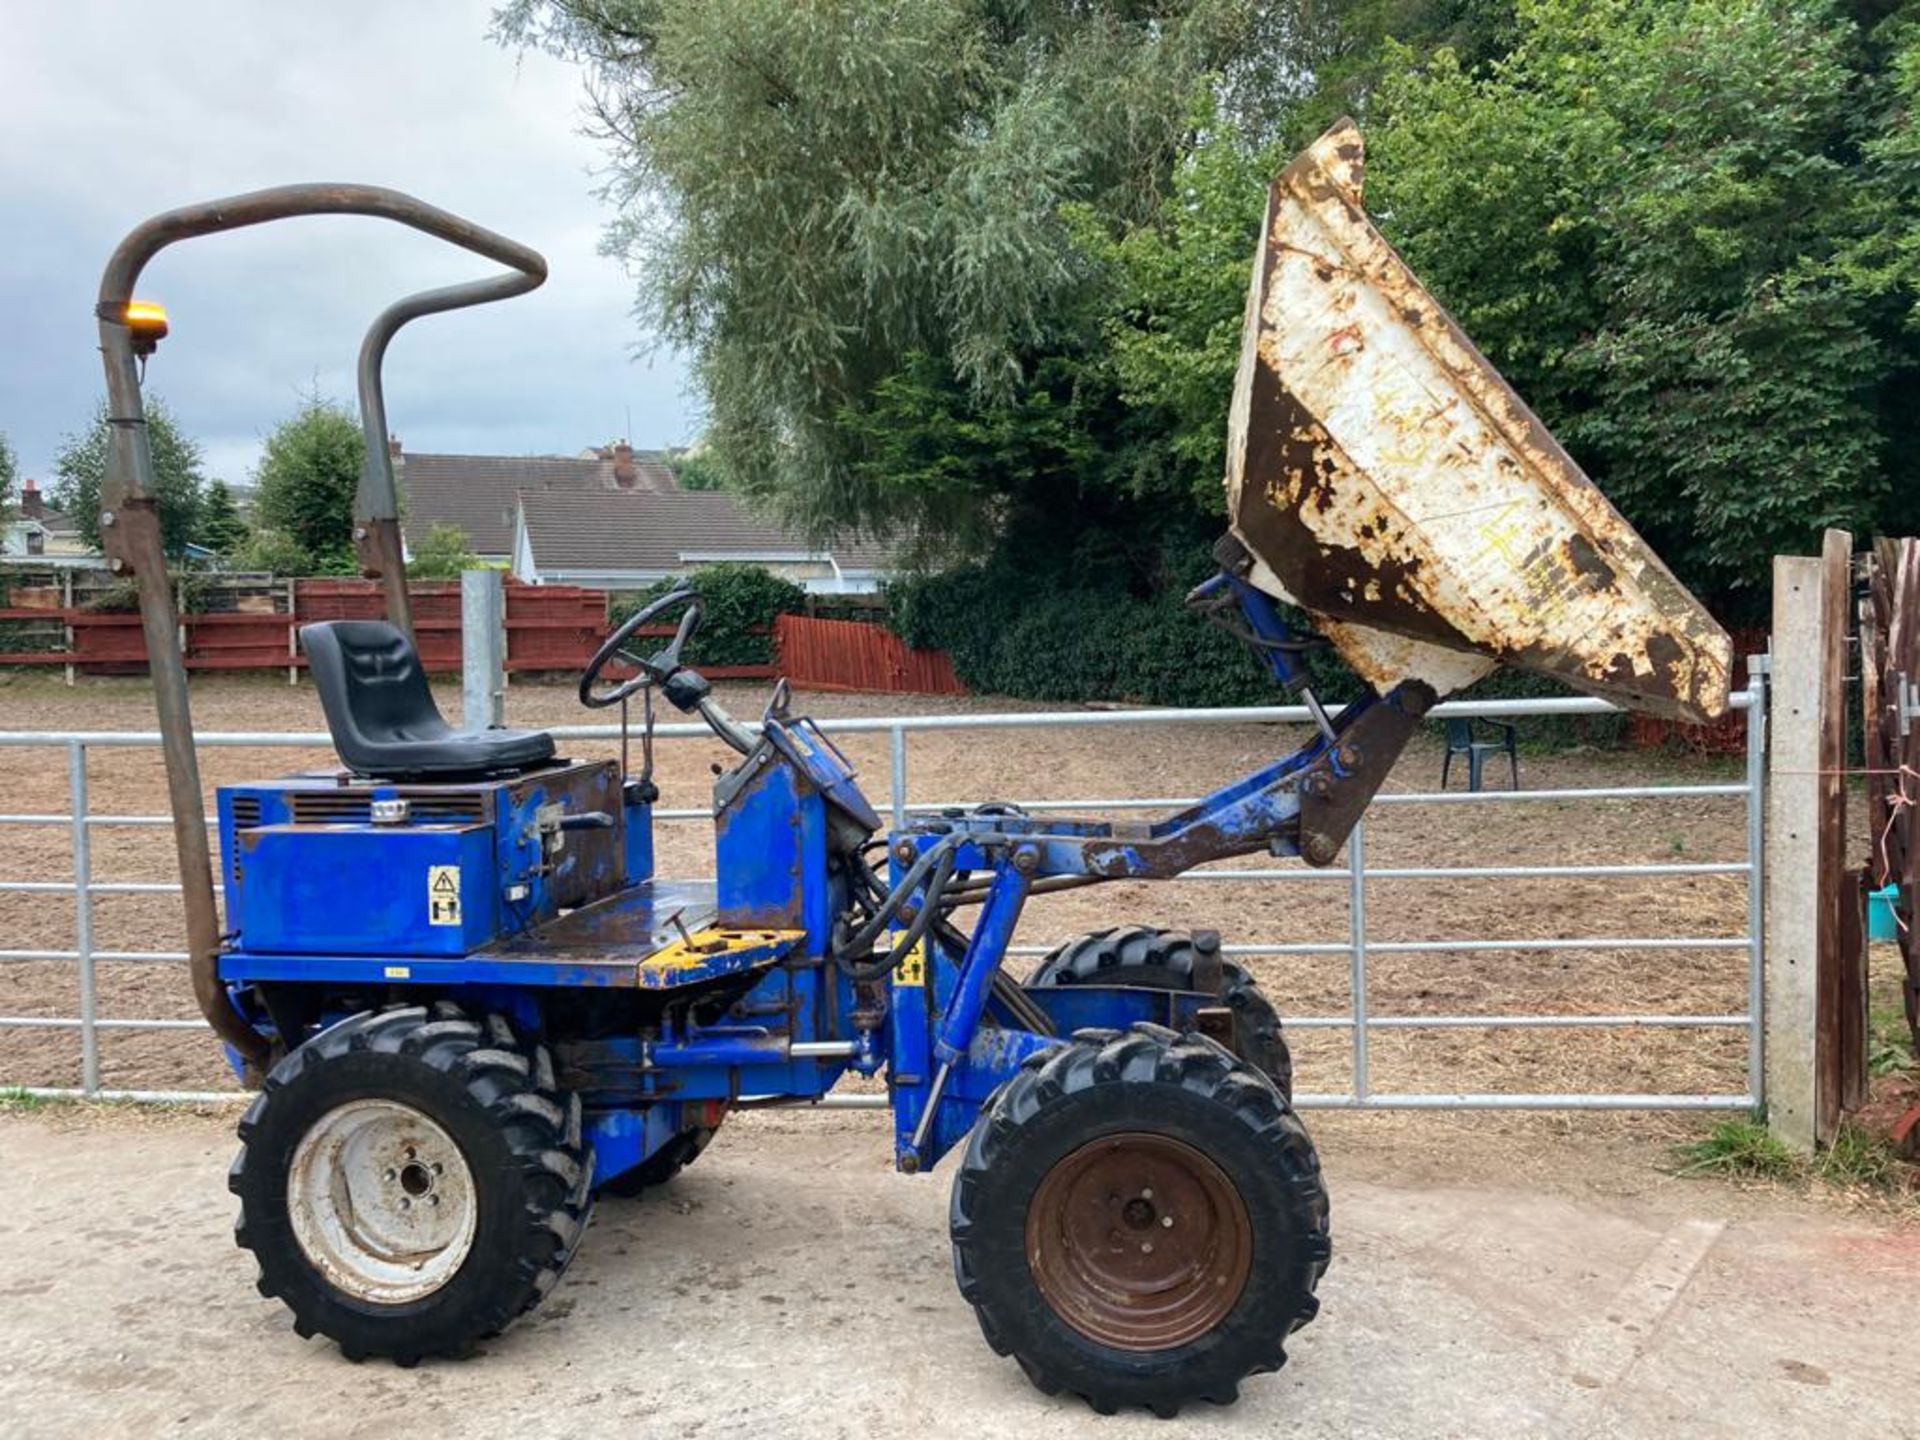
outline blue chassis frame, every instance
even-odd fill
[[[1019,1027],[991,994],[1027,898],[1040,880],[1169,879],[1203,861],[1259,851],[1297,856],[1300,776],[1312,765],[1346,779],[1348,753],[1331,732],[1152,825],[1032,817],[999,809],[947,815],[889,832],[887,842],[894,888],[932,847],[948,847],[981,908],[960,955],[929,934],[887,980],[856,983],[830,957],[832,921],[826,877],[827,821],[835,806],[878,828],[847,759],[810,721],[768,712],[759,745],[719,788],[756,767],[761,784],[734,809],[717,806],[721,927],[751,928],[785,904],[803,928],[788,941],[743,953],[732,974],[754,977],[720,1023],[699,1023],[667,1006],[656,1028],[594,1041],[590,1071],[578,1085],[602,1181],[632,1169],[686,1128],[711,1124],[743,1101],[817,1101],[849,1073],[887,1076],[901,1171],[927,1169],[968,1133],[991,1094],[1030,1056],[1084,1027],[1121,1028],[1141,1020],[1189,1026],[1212,996],[1114,986],[1042,987],[1025,993],[1048,1017],[1054,1036]],[[507,1015],[527,1033],[542,1034],[553,994],[608,986],[606,959],[583,951],[571,960],[558,940],[537,957],[542,933],[569,923],[563,918],[464,955],[258,954],[237,945],[223,953],[220,969],[237,1009],[264,1032],[274,1029],[255,989],[261,982],[317,988],[379,981],[393,994],[449,999]],[[1201,589],[1226,592],[1261,639],[1289,638],[1270,600],[1224,574]],[[651,870],[651,807],[628,797],[623,816],[629,865]],[[1292,651],[1274,644],[1262,656],[1278,681],[1298,683]],[[222,792],[221,838],[228,876],[237,876],[229,790]],[[789,1046],[806,1041],[851,1041],[849,1055],[794,1055]],[[1397,706],[1398,696],[1370,696],[1343,714],[1341,728],[1374,705]],[[598,903],[616,907],[654,884],[649,875]],[[347,1012],[335,1009],[299,1037],[302,1041]]]

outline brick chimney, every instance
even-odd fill
[[[24,482],[21,498],[21,512],[24,518],[33,519],[43,518],[44,512],[43,496],[35,480],[30,478]]]
[[[395,462],[403,459],[403,446],[400,437],[389,434],[389,448],[390,456]]]
[[[616,443],[612,448],[613,476],[616,487],[624,489],[634,488],[638,479],[638,471],[634,461],[632,447],[623,439]]]

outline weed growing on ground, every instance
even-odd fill
[[[21,1113],[44,1109],[53,1102],[47,1097],[36,1095],[23,1088],[17,1087],[0,1087],[0,1113]]]
[[[1898,1073],[1916,1064],[1911,1034],[1900,1004],[1876,1005],[1870,1011],[1868,1041],[1868,1064],[1870,1075],[1878,1078]]]
[[[1911,1189],[1913,1170],[1897,1156],[1887,1138],[1848,1121],[1844,1121],[1829,1147],[1811,1162],[1811,1173],[1830,1184],[1886,1191],[1902,1191]]]
[[[1681,1175],[1714,1174],[1729,1178],[1783,1180],[1794,1178],[1801,1164],[1788,1147],[1770,1133],[1761,1117],[1722,1120],[1701,1140],[1675,1148]]]
[[[1912,1196],[1916,1185],[1914,1168],[1899,1158],[1887,1138],[1845,1119],[1827,1149],[1811,1157],[1800,1156],[1769,1132],[1763,1114],[1720,1121],[1702,1140],[1676,1147],[1677,1175],[1715,1175],[1726,1179],[1786,1183],[1818,1183],[1837,1188],[1872,1191],[1883,1195]]]

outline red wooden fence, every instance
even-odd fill
[[[273,670],[306,665],[295,639],[298,626],[319,620],[380,618],[384,608],[376,585],[359,579],[304,579],[291,584],[291,610],[282,609],[288,592],[253,599],[276,602],[276,609],[183,615],[187,667],[193,670]],[[595,651],[607,631],[605,593],[572,587],[509,584],[505,587],[508,671],[578,671]],[[74,665],[89,674],[141,673],[147,658],[140,618],[137,612],[33,606],[0,610],[0,619],[66,627],[72,643],[40,650],[0,654],[0,665]],[[461,663],[460,587],[457,581],[412,583],[416,638],[425,667],[432,672],[457,672]],[[770,676],[773,667],[759,667],[753,673]]]
[[[282,582],[239,598],[217,593],[214,603],[239,604],[242,608],[182,615],[186,665],[193,671],[289,670],[306,667],[295,637],[300,625],[323,620],[381,618],[384,607],[376,584],[367,580],[319,578]],[[72,666],[84,674],[140,674],[147,668],[144,636],[138,612],[58,605],[58,593],[35,589],[22,593],[41,603],[0,608],[0,623],[21,622],[39,643],[33,648],[0,647],[0,665]],[[505,586],[508,672],[579,672],[597,649],[608,631],[606,592],[567,586],[528,586],[509,581]],[[461,665],[461,607],[458,581],[427,581],[411,583],[416,640],[426,670],[436,673],[458,672]],[[780,672],[774,664],[701,666],[703,674],[715,679],[768,679]],[[673,625],[662,625],[640,633],[663,640],[673,635]],[[615,662],[609,678],[622,678],[631,672]]]
[[[244,593],[211,592],[202,601],[214,610],[182,616],[187,666],[195,671],[296,670],[307,664],[295,641],[298,627],[318,620],[380,618],[383,606],[377,587],[367,580],[317,578],[253,586]],[[801,689],[933,694],[966,694],[945,652],[912,650],[880,624],[783,614],[773,628],[777,665],[702,666],[710,678],[758,679],[784,673]],[[0,665],[60,665],[91,674],[142,673],[146,664],[144,637],[137,612],[58,605],[58,591],[22,589],[11,608],[0,608],[0,623],[15,621],[37,648],[0,647]],[[607,596],[602,591],[563,586],[528,586],[509,581],[505,587],[508,671],[576,673],[592,655],[607,632]],[[430,672],[452,673],[461,667],[460,585],[454,580],[411,584],[416,637],[423,663]],[[645,632],[667,638],[671,626]]]
[[[608,629],[605,592],[562,586],[506,584],[507,671],[578,671],[594,653]],[[458,581],[410,582],[416,640],[425,668],[433,672],[451,672],[461,669],[461,589]],[[315,579],[296,582],[297,624],[334,619],[375,619],[383,616],[383,602],[372,581]]]
[[[781,671],[800,689],[929,694],[966,694],[945,651],[916,651],[882,626],[866,622],[823,619],[787,614],[777,617],[775,628],[776,653]]]

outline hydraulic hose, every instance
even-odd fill
[[[869,950],[880,934],[892,920],[905,900],[926,881],[928,874],[946,857],[952,855],[956,847],[956,841],[950,836],[923,852],[897,886],[888,894],[868,920],[837,949],[849,955],[859,955]],[[930,904],[922,908],[922,914],[937,907]],[[951,864],[946,869],[950,876]]]
[[[955,847],[943,844],[929,850],[921,861],[936,857],[924,895],[911,921],[882,960],[864,963],[854,958],[865,951],[857,942],[870,931],[877,935],[880,924],[899,910],[901,901],[916,888],[915,875],[922,865],[916,864],[877,915],[841,948],[836,947],[836,960],[843,972],[856,982],[870,982],[889,976],[922,940],[939,912],[940,895],[952,874],[956,857]]]

